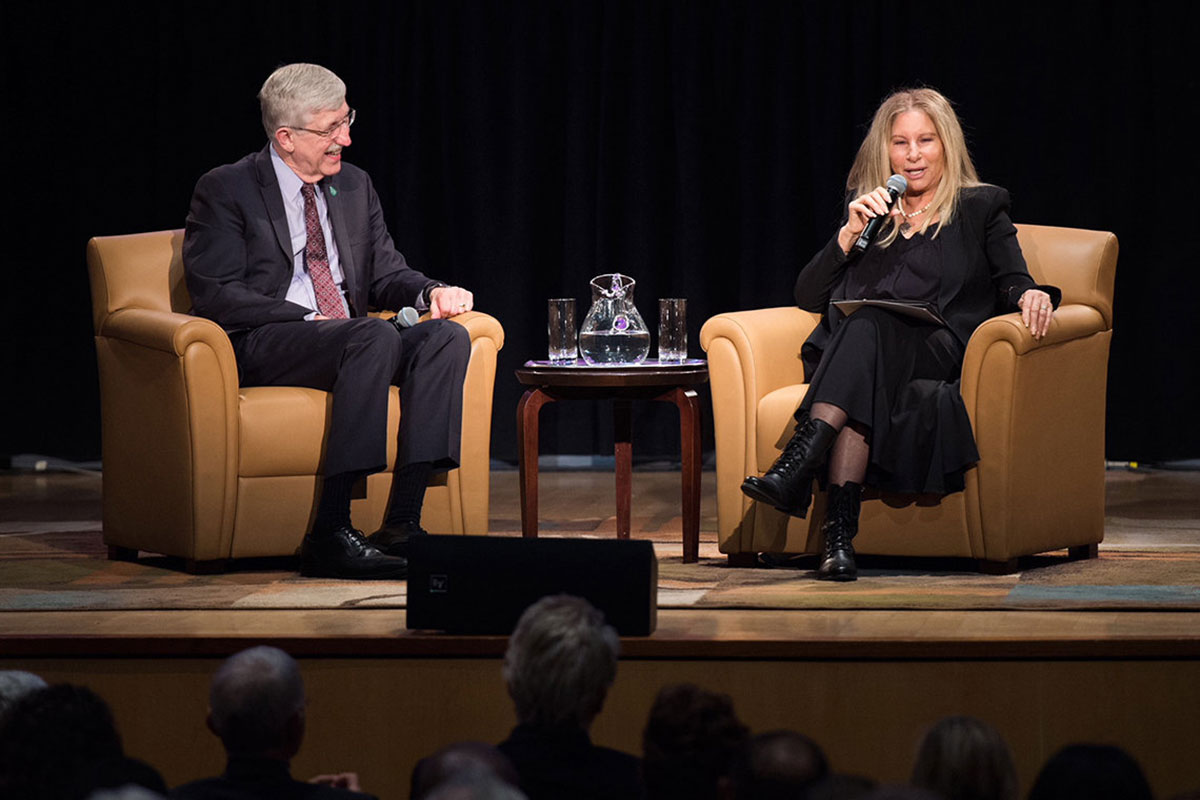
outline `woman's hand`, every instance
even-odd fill
[[[849,253],[853,245],[872,218],[885,215],[898,216],[902,213],[898,202],[889,210],[888,205],[890,198],[888,191],[882,186],[852,200],[848,206],[848,220],[838,233],[838,244],[844,252]]]
[[[1034,289],[1028,289],[1022,294],[1017,303],[1022,313],[1022,320],[1035,339],[1039,339],[1043,337],[1048,329],[1054,311],[1050,295],[1042,290]]]

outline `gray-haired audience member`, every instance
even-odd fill
[[[1140,766],[1130,754],[1116,746],[1084,744],[1075,744],[1063,748],[1048,760],[1039,773],[1029,794],[1029,800],[1152,800],[1153,795]]]
[[[0,726],[3,725],[4,718],[9,708],[26,695],[34,691],[46,688],[47,684],[41,677],[29,672],[17,670],[0,671]]]
[[[647,796],[653,800],[710,800],[729,793],[732,782],[731,775],[734,759],[748,741],[749,729],[737,719],[730,696],[708,691],[691,684],[677,684],[661,689],[651,709],[643,735],[643,770]]]
[[[227,756],[227,768],[222,776],[192,782],[176,788],[171,795],[178,798],[303,798],[315,800],[363,800],[371,796],[357,792],[357,777],[352,774],[314,778],[310,784],[294,780],[290,773],[290,761],[301,748],[306,726],[304,686],[297,663],[284,651],[271,647],[255,647],[236,654],[223,662],[214,675],[210,686],[208,727],[223,743]]]
[[[1009,747],[999,732],[983,721],[969,716],[951,716],[938,721],[922,738],[914,764],[911,779],[912,786],[929,789],[947,800],[1016,800],[1018,794],[1017,775]]]
[[[734,799],[739,800],[789,800],[800,796],[811,786],[829,775],[828,762],[821,748],[810,738],[794,731],[780,730],[753,736],[735,760],[732,772]]]
[[[589,728],[601,709],[616,675],[619,641],[616,632],[604,622],[603,615],[584,600],[565,595],[542,598],[523,613],[509,640],[502,671],[519,720],[518,724],[498,749],[515,765],[524,791],[531,800],[569,798],[639,798],[642,793],[638,761],[634,756],[591,744]]]
[[[474,787],[477,779],[491,779],[485,782],[491,784],[498,782],[513,787],[513,792],[502,797],[524,797],[516,788],[521,781],[513,765],[495,746],[475,741],[468,741],[449,745],[418,761],[413,770],[410,789],[410,800],[423,800],[435,796],[436,790],[450,783],[458,784],[468,782]],[[501,800],[495,789],[488,789],[490,797],[494,795]]]

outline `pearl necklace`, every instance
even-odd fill
[[[920,215],[927,211],[932,205],[932,200],[925,206],[917,211],[910,213],[902,211],[902,215],[906,220],[898,227],[901,234],[906,236],[913,227],[907,220]]]

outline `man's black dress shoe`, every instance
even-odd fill
[[[407,521],[392,525],[386,523],[378,530],[367,537],[369,543],[382,552],[390,556],[407,557],[408,553],[408,544],[411,538],[429,535],[417,522]]]
[[[316,537],[309,535],[304,538],[301,548],[301,576],[316,577],[358,579],[403,579],[407,576],[408,566],[406,559],[386,555],[368,542],[361,532],[348,525]]]

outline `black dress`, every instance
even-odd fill
[[[850,420],[868,428],[870,451],[865,484],[886,492],[910,494],[946,494],[964,489],[964,473],[979,459],[970,421],[958,387],[966,340],[977,325],[993,314],[1016,310],[1016,301],[1027,288],[1048,290],[1056,306],[1061,293],[1053,287],[1038,287],[1028,274],[1008,212],[1008,193],[998,187],[984,186],[963,190],[956,216],[935,238],[936,226],[907,240],[899,236],[888,248],[873,246],[859,257],[846,257],[834,239],[805,267],[797,281],[797,302],[801,307],[826,312],[821,323],[801,348],[810,388],[796,413],[798,420],[807,416],[814,402],[828,402],[844,410]],[[829,303],[833,300],[866,298],[927,301],[946,319],[946,326],[924,322],[874,307],[863,307],[847,317]]]

